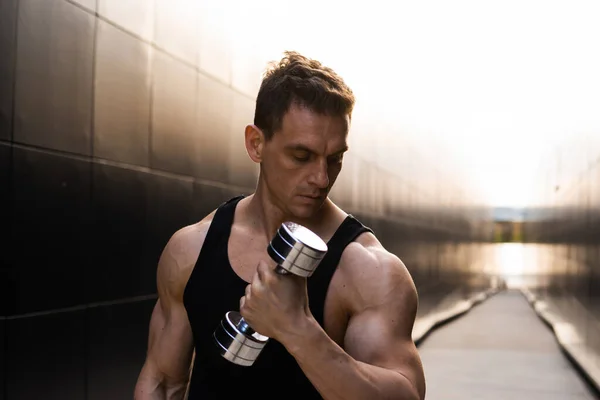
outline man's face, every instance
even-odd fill
[[[283,119],[280,131],[276,132],[270,140],[264,144],[261,168],[265,183],[278,206],[297,218],[309,218],[318,211],[327,197],[342,167],[342,157],[347,148],[347,138],[349,126],[349,117],[321,115],[301,106],[292,106]]]

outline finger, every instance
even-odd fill
[[[262,286],[263,288],[263,283],[259,273],[257,269],[257,272],[255,273],[251,282],[247,287],[246,290],[252,292],[250,293],[259,294],[261,291]]]
[[[250,298],[249,297],[251,293],[251,284],[248,284],[245,289],[245,297],[246,297]]]
[[[257,274],[260,280],[264,282],[269,276],[272,271],[268,264],[264,261],[260,261],[257,267]]]
[[[245,296],[242,296],[240,299],[240,311],[244,308],[245,300]]]

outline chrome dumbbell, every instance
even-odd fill
[[[321,238],[308,229],[298,224],[290,222],[286,222],[281,225],[276,234],[267,247],[267,251],[270,257],[277,263],[276,272],[280,274],[293,274],[303,277],[310,277],[313,273],[327,252],[327,245]],[[252,366],[270,338],[254,331],[241,316],[239,312],[229,311],[213,333],[214,340],[221,355],[230,362],[243,366]]]

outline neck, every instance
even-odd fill
[[[251,197],[248,204],[248,214],[254,228],[258,231],[263,231],[269,241],[280,227],[282,223],[289,221],[294,222],[314,231],[318,233],[318,221],[322,221],[330,200],[327,198],[322,206],[317,213],[309,218],[299,218],[289,213],[286,208],[285,204],[278,204],[277,200],[272,197],[268,189],[259,183],[255,192]]]

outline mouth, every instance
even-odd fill
[[[321,200],[322,198],[323,197],[319,195],[315,196],[305,195],[301,195],[301,197],[309,199],[315,201]]]

